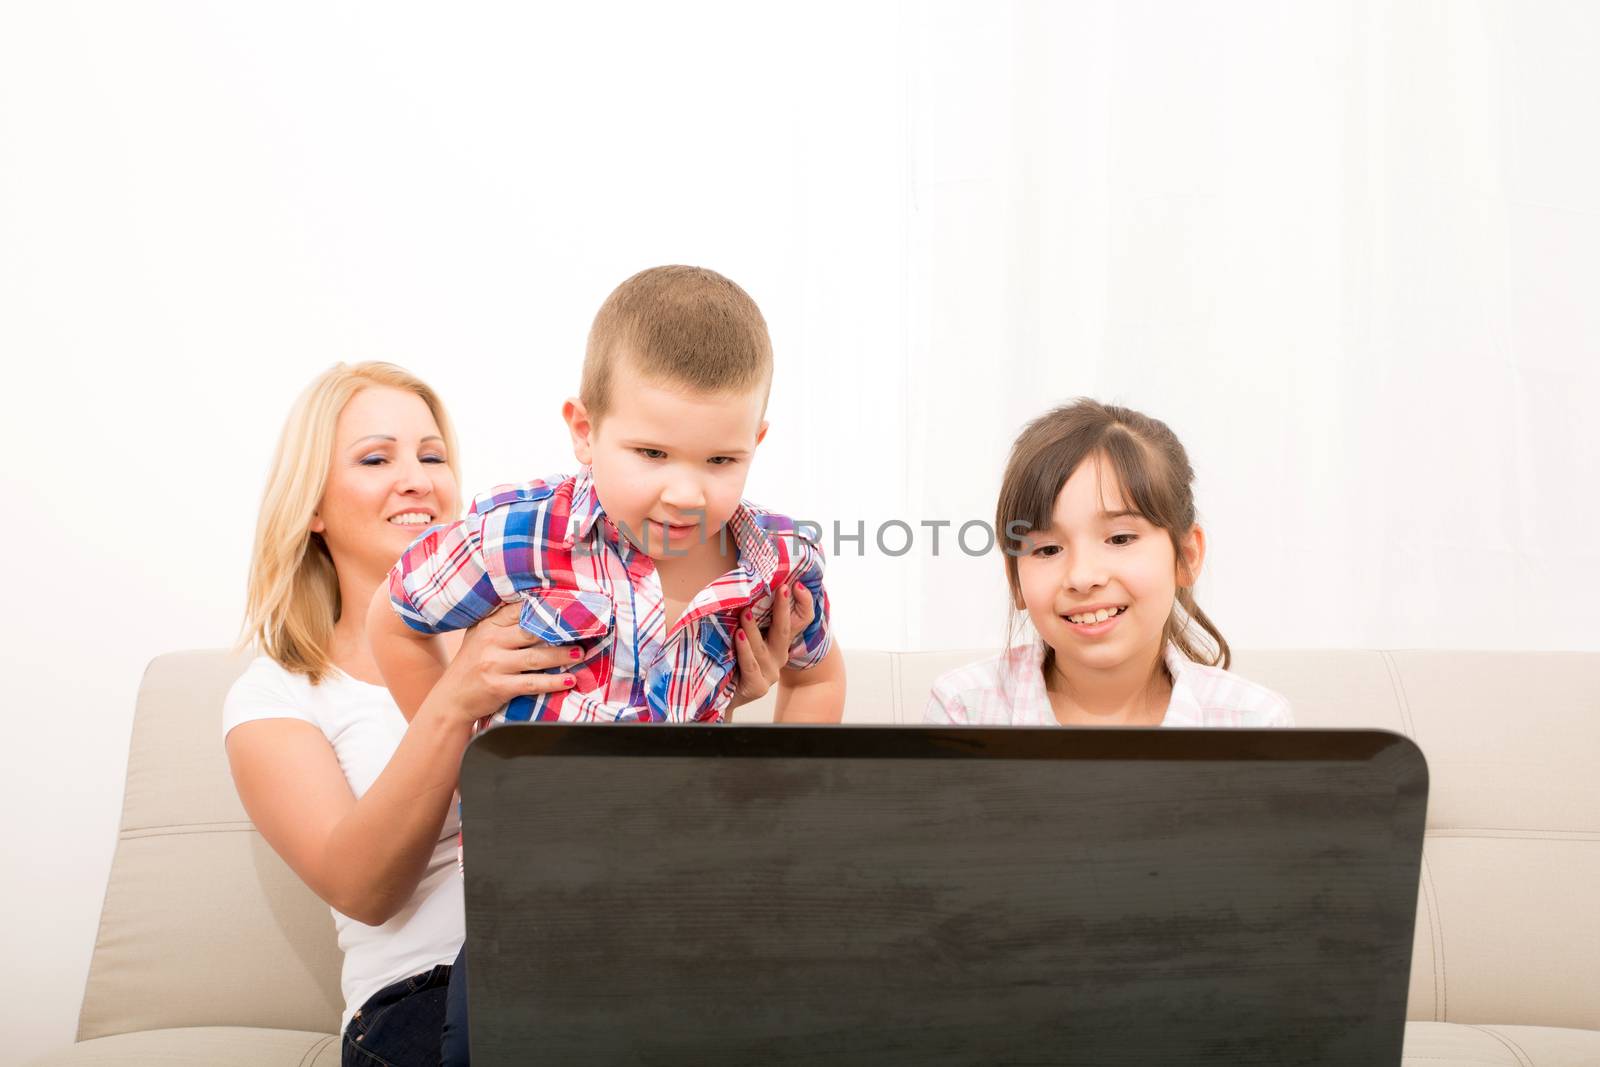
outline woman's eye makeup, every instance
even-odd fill
[[[371,453],[363,456],[357,461],[358,465],[367,466],[380,466],[390,462],[390,457],[384,453]],[[444,464],[448,462],[445,456],[435,453],[418,456],[419,462],[427,464]]]

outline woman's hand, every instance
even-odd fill
[[[576,679],[569,673],[545,673],[548,669],[574,665],[583,655],[575,646],[554,646],[526,632],[519,626],[520,604],[506,604],[466,631],[460,647],[437,684],[424,702],[423,711],[444,716],[453,722],[470,723],[493,714],[518,696],[557,692],[571,687]]]
[[[743,612],[734,641],[739,672],[739,684],[726,712],[763,697],[778,682],[780,672],[787,663],[793,634],[804,631],[814,616],[814,601],[807,586],[797,581],[792,588],[785,586],[778,589],[773,621],[764,637],[757,629],[752,611]]]

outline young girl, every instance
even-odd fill
[[[1229,644],[1195,602],[1192,591],[1204,558],[1205,537],[1195,520],[1191,467],[1183,447],[1164,423],[1134,411],[1081,399],[1032,421],[1013,446],[997,504],[995,527],[1014,608],[1027,614],[1038,637],[983,661],[947,672],[934,685],[924,721],[941,724],[1047,726],[1291,726],[1290,708],[1284,697],[1228,672]]]

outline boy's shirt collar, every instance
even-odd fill
[[[792,535],[794,531],[785,520],[766,522],[773,517],[763,513],[758,514],[741,501],[727,524],[737,550],[737,562],[733,570],[741,572],[753,585],[770,586],[780,559],[768,538],[772,536]],[[599,522],[604,539],[629,555],[637,550],[608,517],[594,488],[591,467],[584,464],[574,477],[571,505],[563,547],[570,547],[590,536]],[[721,536],[721,530],[708,536]]]
[[[597,520],[604,516],[604,510],[593,488],[591,467],[583,465],[575,477],[571,500],[571,507],[563,546],[568,547],[588,536]]]

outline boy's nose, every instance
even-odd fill
[[[668,483],[663,489],[661,496],[662,502],[676,510],[703,508],[705,501],[704,493],[697,481],[690,479],[680,479]]]

